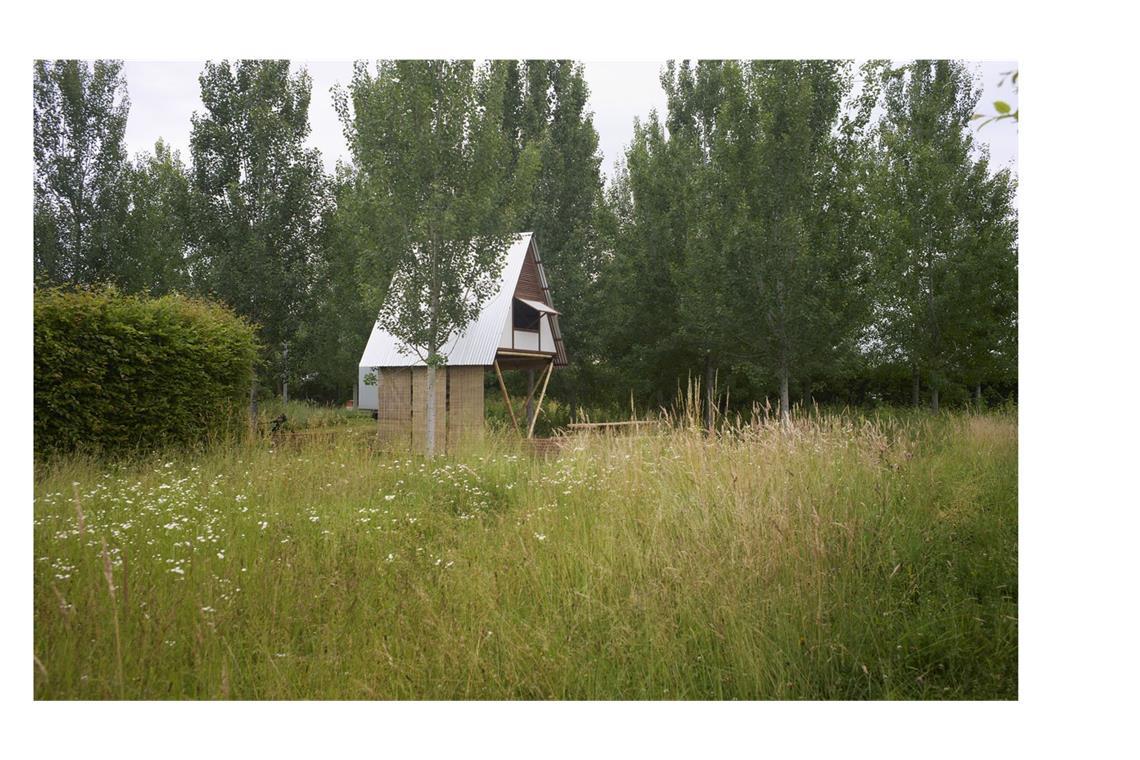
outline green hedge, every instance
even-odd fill
[[[38,289],[34,301],[34,443],[37,453],[83,451],[115,453],[197,442],[226,431],[239,418],[237,413],[248,394],[257,345],[254,328],[221,305],[174,295],[154,299],[122,295],[112,288],[80,290]]]

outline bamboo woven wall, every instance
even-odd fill
[[[479,366],[448,367],[449,383],[447,440],[448,449],[453,451],[465,442],[481,439],[484,429],[484,368]]]
[[[411,368],[382,368],[378,374],[378,437],[382,442],[400,445],[410,445],[412,412],[411,403]]]
[[[378,380],[378,436],[382,442],[398,446],[410,446],[412,450],[422,452],[426,447],[427,368],[382,368]],[[482,437],[484,421],[484,368],[477,366],[445,367],[436,374],[436,451],[454,450],[462,442]]]

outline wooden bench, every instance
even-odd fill
[[[620,432],[627,429],[638,430],[643,426],[658,427],[661,423],[657,420],[631,420],[629,421],[584,423],[571,423],[566,427],[573,432]]]

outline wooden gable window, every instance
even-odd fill
[[[534,332],[538,332],[540,328],[540,322],[542,315],[538,310],[532,307],[516,298],[514,299],[512,313],[513,329]]]

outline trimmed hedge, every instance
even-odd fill
[[[71,290],[37,289],[34,301],[34,447],[39,454],[80,450],[98,453],[121,453],[176,444],[194,443],[224,432],[237,420],[242,403],[247,400],[257,345],[254,328],[221,305],[175,295],[153,298],[122,295],[113,288]]]

